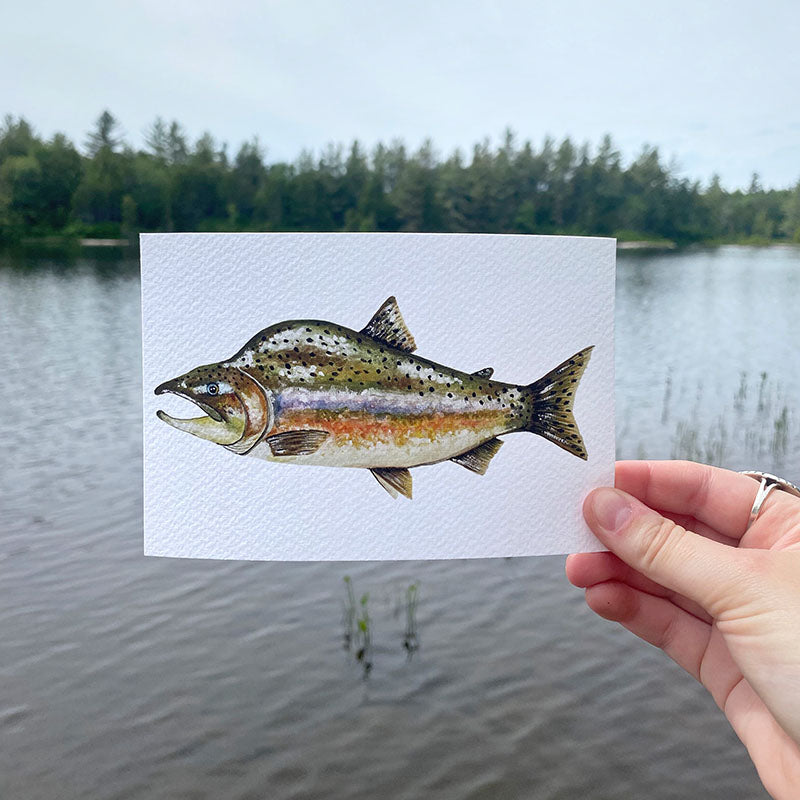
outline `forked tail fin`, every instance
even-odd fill
[[[543,377],[525,387],[530,418],[524,429],[542,436],[579,458],[587,460],[587,452],[573,413],[575,394],[581,377],[590,358],[594,346],[589,346],[572,356]]]

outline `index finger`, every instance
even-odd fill
[[[722,534],[738,541],[745,532],[759,484],[750,477],[728,470],[688,461],[622,461],[616,463],[615,486],[634,496],[646,505],[667,515],[676,514],[694,517]]]

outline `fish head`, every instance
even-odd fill
[[[154,390],[156,395],[171,393],[191,401],[203,412],[203,416],[184,419],[173,417],[160,409],[157,413],[159,418],[173,427],[221,445],[237,453],[245,453],[254,446],[268,431],[272,426],[274,418],[271,393],[250,375],[234,366],[222,364],[214,364],[195,368],[185,374],[163,383]]]

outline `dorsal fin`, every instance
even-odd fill
[[[492,367],[487,367],[476,371],[472,373],[472,377],[483,378],[491,378],[494,371]]]
[[[450,460],[478,474],[483,475],[486,471],[492,458],[499,450],[503,442],[497,438],[493,438],[466,452],[452,458]]]
[[[364,328],[360,332],[394,348],[409,352],[413,352],[416,348],[416,344],[403,319],[394,296],[390,296],[383,304]]]
[[[412,494],[412,479],[410,471],[406,468],[374,468],[370,470],[373,475],[393,498],[397,498],[399,492],[411,500]]]

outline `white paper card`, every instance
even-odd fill
[[[141,238],[144,407],[144,546],[146,555],[226,559],[289,560],[443,559],[555,554],[603,549],[582,521],[581,502],[593,487],[614,484],[614,240],[578,237],[345,233],[341,234],[151,234]],[[581,376],[576,354],[594,347]],[[564,362],[555,378],[539,381]]]

